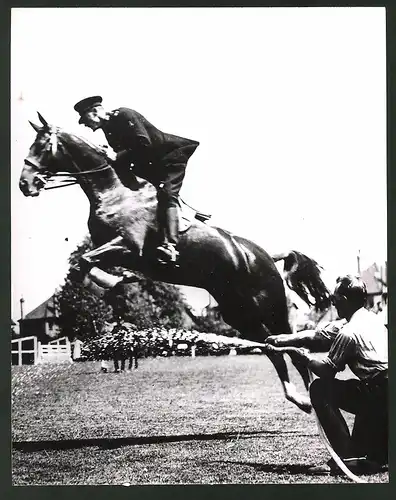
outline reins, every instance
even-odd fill
[[[84,171],[80,171],[72,173],[57,173],[51,174],[51,177],[62,176],[70,176],[72,177],[95,173],[104,171],[111,167],[112,166],[107,163],[105,163],[94,169]],[[73,165],[76,166],[75,162],[73,160]]]
[[[63,184],[59,184],[54,186],[46,186],[42,189],[47,190],[56,189],[78,184],[78,182],[77,181],[67,182],[66,180],[60,182],[64,182]]]
[[[46,186],[42,189],[47,190],[61,188],[78,184],[78,180],[73,180],[69,182],[69,178],[84,175],[88,174],[92,174],[106,170],[112,166],[106,163],[100,166],[96,169],[94,169],[72,173],[57,173],[51,174],[51,177],[69,177],[59,181],[64,184],[60,184],[53,186]],[[74,162],[73,160],[73,164],[75,164]]]
[[[61,180],[59,181],[64,183],[53,186],[46,186],[42,189],[47,190],[61,188],[78,184],[78,180],[73,180],[69,182],[70,178],[79,176],[84,175],[97,173],[106,170],[112,166],[106,163],[97,167],[99,168],[84,171],[80,171],[72,173],[57,173],[51,174],[51,177],[68,177],[68,179]],[[76,165],[74,161],[72,159],[73,165]]]

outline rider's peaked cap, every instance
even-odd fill
[[[75,104],[74,109],[81,115],[93,107],[101,104],[103,100],[101,96],[94,96],[83,99]],[[80,117],[79,123],[83,122],[82,121]]]

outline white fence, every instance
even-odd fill
[[[73,361],[71,355],[71,348],[70,341],[65,337],[52,341],[47,344],[43,344],[34,336],[12,340],[12,348],[11,352],[12,356],[12,363],[19,366],[24,364],[57,363],[65,362],[72,363]]]
[[[71,352],[71,348],[70,341],[66,337],[62,337],[62,338],[52,341],[45,345],[39,342],[38,349],[38,363],[54,363],[67,362],[72,363]]]
[[[23,364],[37,364],[38,360],[38,345],[39,343],[36,336],[24,337],[26,338],[16,339],[11,341],[11,347],[12,363],[19,366]]]

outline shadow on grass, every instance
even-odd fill
[[[247,439],[254,436],[265,435],[298,434],[299,436],[311,437],[310,434],[303,435],[296,431],[246,431],[244,432],[230,432],[207,434],[198,434],[146,436],[119,438],[102,438],[80,439],[64,440],[42,441],[15,441],[12,446],[14,450],[26,452],[34,452],[44,450],[65,450],[78,449],[88,447],[98,447],[102,449],[114,449],[126,446],[144,445],[179,442],[192,441],[230,440],[239,439]]]

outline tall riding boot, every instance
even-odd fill
[[[166,242],[176,247],[179,239],[179,221],[178,208],[171,205],[166,211],[165,234]]]
[[[179,225],[178,208],[172,206],[167,208],[165,214],[166,218],[164,221],[164,242],[157,249],[159,253],[159,261],[163,263],[176,262],[178,255],[176,248],[177,243],[179,238]]]

